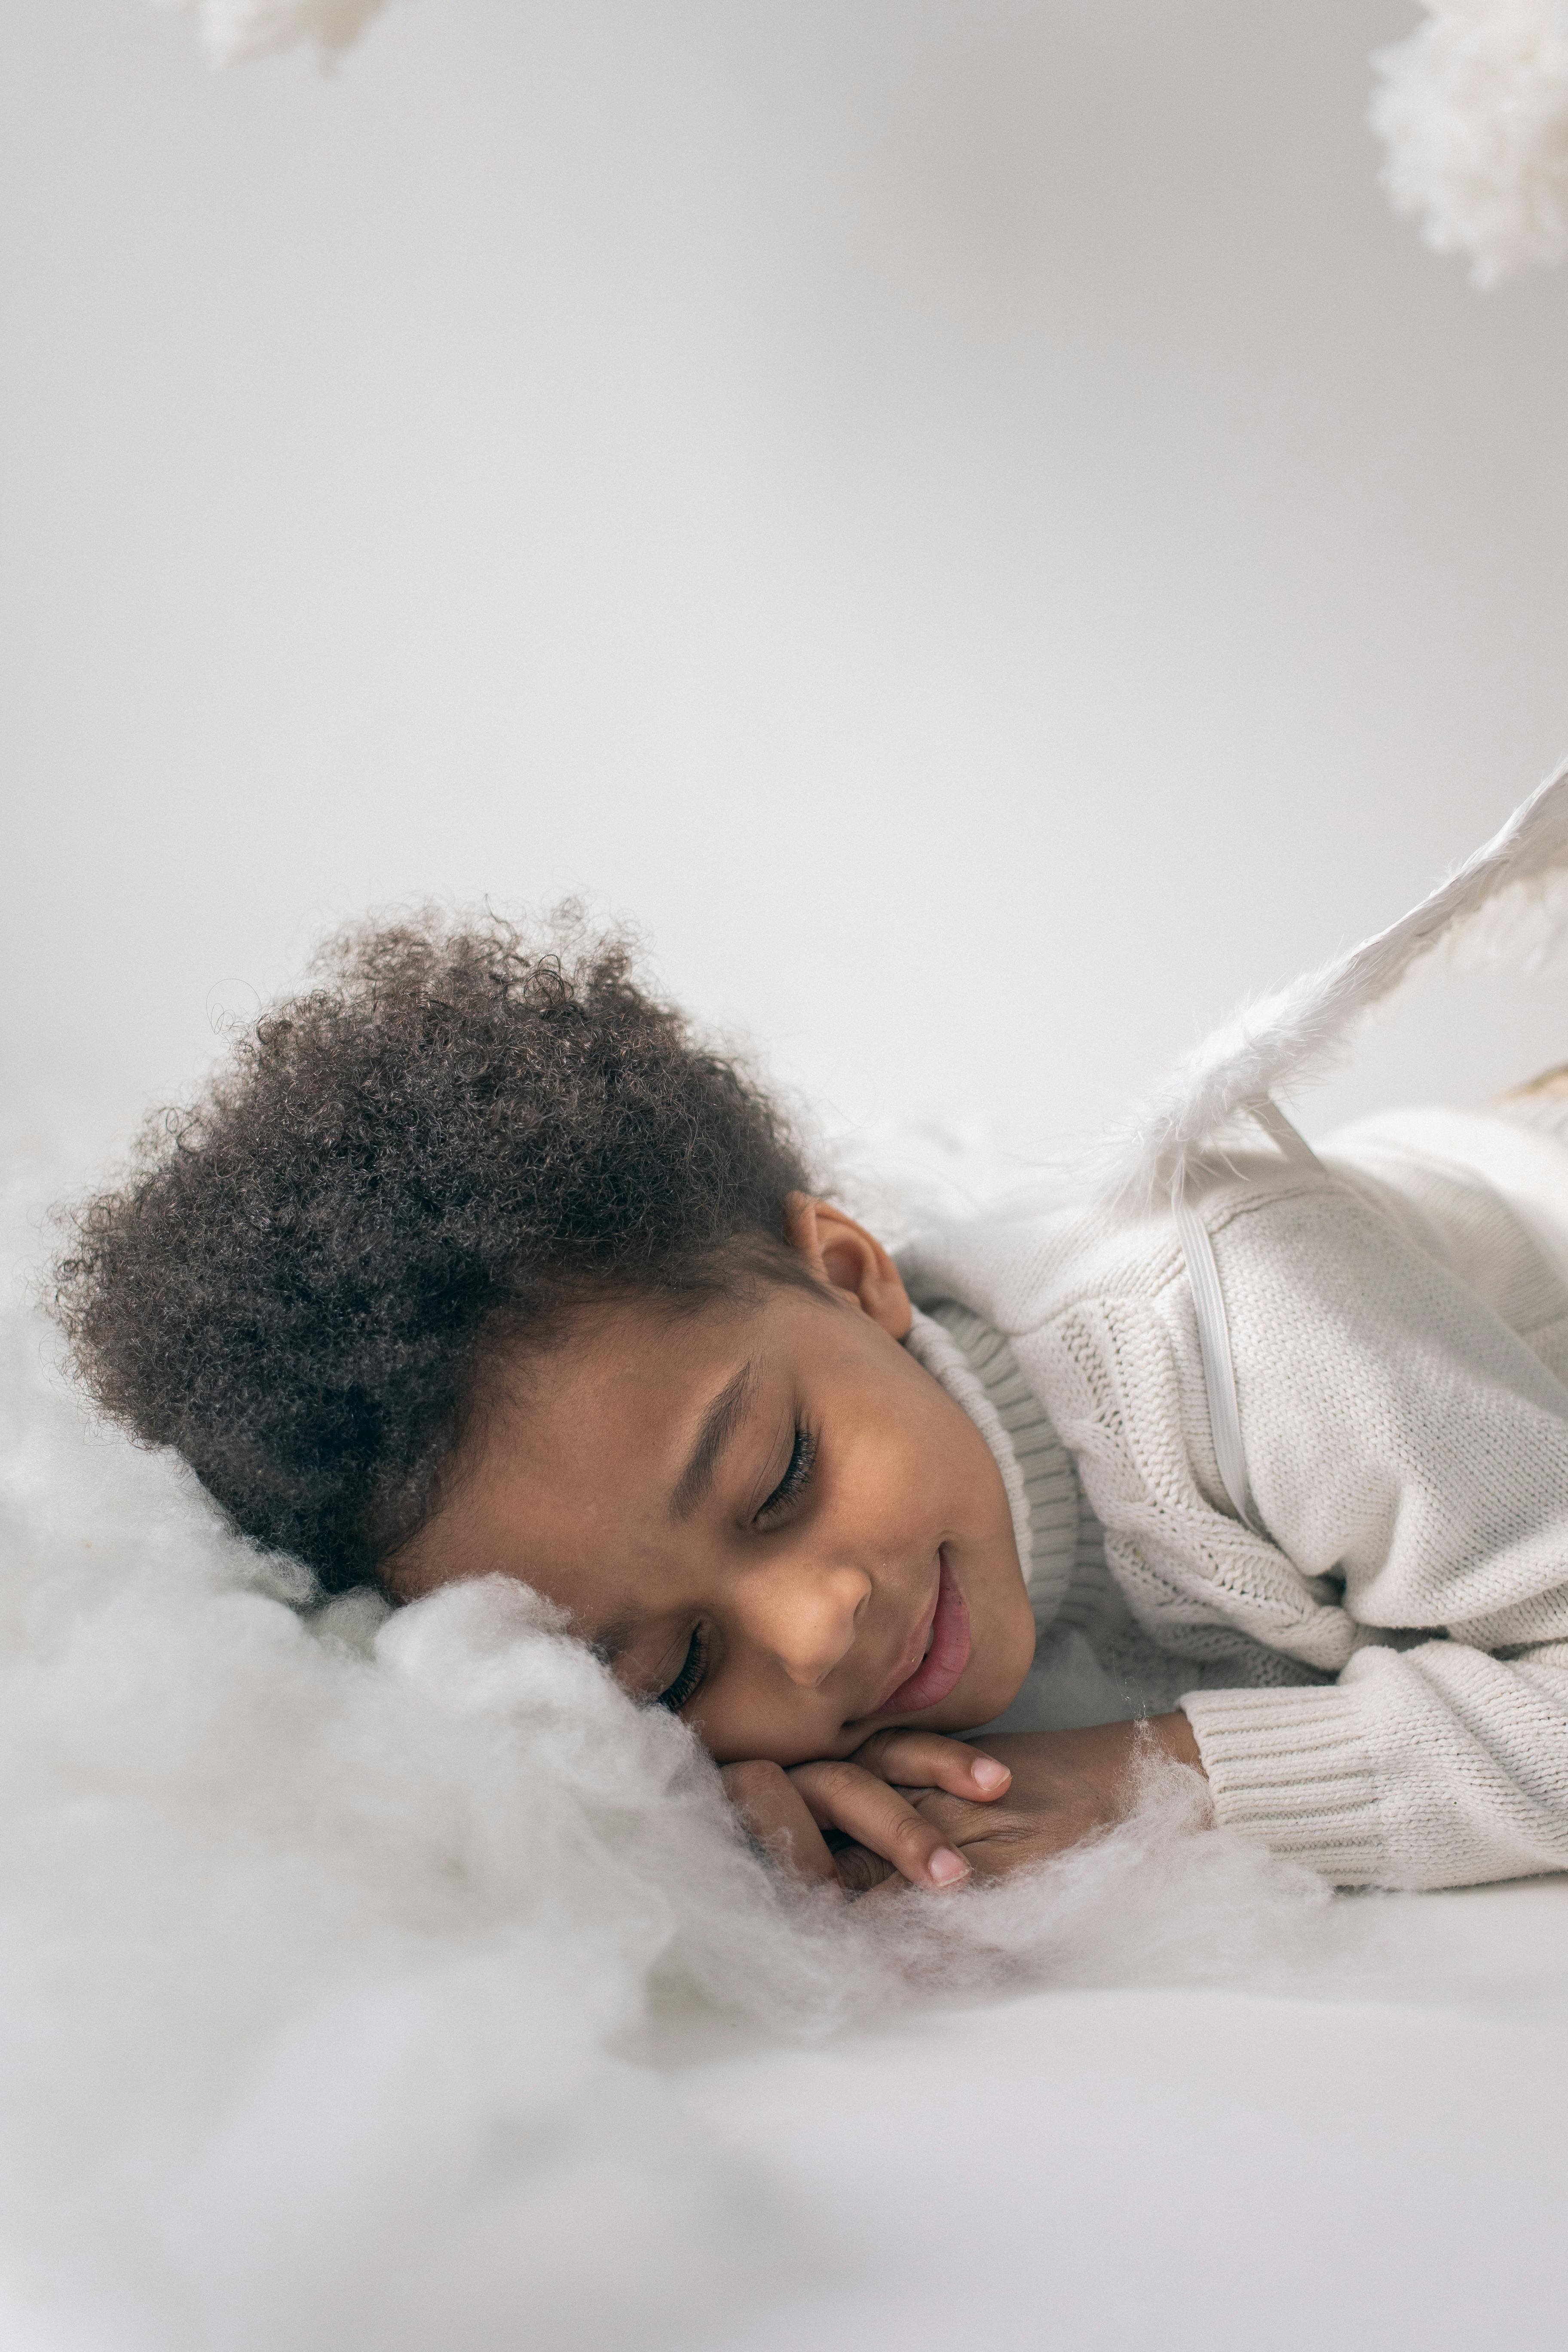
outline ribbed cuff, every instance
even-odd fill
[[[1338,1885],[1376,1884],[1383,1854],[1378,1794],[1356,1690],[1339,1685],[1192,1692],[1178,1702],[1193,1726],[1219,1824],[1266,1843],[1273,1853],[1300,1861]]]

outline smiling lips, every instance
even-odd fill
[[[939,1703],[952,1692],[969,1664],[972,1643],[967,1605],[943,1549],[940,1555],[939,1588],[923,1634],[924,1651],[911,1674],[878,1704],[876,1714],[918,1712]]]

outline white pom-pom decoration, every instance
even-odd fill
[[[215,63],[226,65],[245,61],[304,44],[313,45],[327,58],[346,48],[384,5],[384,0],[165,0],[165,5],[195,8],[203,46]]]
[[[1372,121],[1389,151],[1384,180],[1396,209],[1418,219],[1427,242],[1438,251],[1468,255],[1477,284],[1489,287],[1532,265],[1552,264],[1568,256],[1568,0],[1429,0],[1428,19],[1415,34],[1373,59],[1381,84],[1373,102]]]

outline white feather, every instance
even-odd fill
[[[1223,1136],[1249,1106],[1317,1076],[1345,1045],[1357,1019],[1397,987],[1418,961],[1469,929],[1489,906],[1512,919],[1492,937],[1494,948],[1527,931],[1525,899],[1568,872],[1568,762],[1564,762],[1468,860],[1398,922],[1279,990],[1243,1004],[1097,1136],[1068,1146],[1049,1171],[1050,1193],[1112,1192],[1143,1204],[1179,1190],[1189,1157]],[[1546,915],[1560,921],[1562,909],[1546,902]]]

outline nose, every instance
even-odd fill
[[[737,1619],[748,1640],[776,1659],[794,1684],[807,1689],[817,1687],[852,1646],[859,1620],[873,1590],[870,1578],[851,1564],[789,1563],[781,1560],[752,1570],[741,1580],[731,1598]]]

